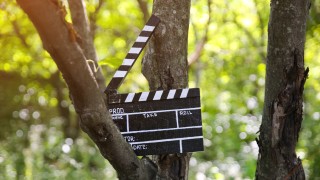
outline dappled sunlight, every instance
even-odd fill
[[[253,0],[211,1],[211,7],[207,5],[207,0],[192,0],[191,13],[189,28],[189,39],[188,52],[191,56],[197,49],[197,45],[206,39],[198,57],[189,67],[189,87],[199,87],[201,91],[203,130],[205,152],[195,152],[190,160],[190,179],[203,180],[254,179],[259,149],[256,140],[262,120],[264,96],[267,48],[267,31],[270,2]],[[47,52],[43,50],[42,43],[31,22],[14,1],[5,0],[0,2],[0,99],[1,103],[0,114],[0,166],[1,178],[10,179],[116,179],[116,172],[100,153],[97,147],[79,127],[79,121],[66,84],[56,65]],[[100,67],[108,83],[125,56],[144,24],[143,15],[137,1],[107,1],[98,9],[98,1],[90,0],[86,2],[92,30]],[[305,66],[310,68],[309,77],[305,84],[303,121],[296,154],[301,159],[308,178],[319,177],[320,111],[320,50],[319,1],[316,1],[308,23],[305,50]],[[141,61],[144,51],[118,90],[122,93],[149,91],[148,83],[141,71]],[[151,13],[152,1],[148,0],[147,5]],[[70,23],[72,18],[67,14],[67,18]]]

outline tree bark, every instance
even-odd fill
[[[128,143],[123,138],[118,129],[113,122],[104,102],[104,94],[100,92],[98,84],[94,75],[87,63],[87,59],[84,54],[82,49],[79,45],[74,33],[73,27],[64,20],[65,10],[57,0],[17,0],[18,3],[29,17],[39,34],[43,43],[44,48],[48,51],[60,70],[68,86],[75,109],[80,118],[80,126],[90,137],[98,147],[102,155],[110,162],[117,172],[120,179],[151,179],[155,176],[155,172],[151,163],[146,159],[139,160]]]
[[[155,0],[153,7],[153,14],[160,18],[161,21],[149,43],[147,51],[142,63],[142,71],[144,75],[148,80],[151,91],[161,89],[165,90],[170,89],[184,88],[188,86],[188,69],[187,54],[188,34],[190,10],[190,0],[185,1],[175,0]],[[182,154],[168,154],[155,156],[154,159],[158,166],[158,174],[157,179],[188,179],[189,160],[191,156],[191,153],[184,153]]]
[[[308,69],[304,70],[304,48],[306,28],[306,22],[311,1],[289,0],[278,1],[272,0],[268,33],[268,43],[267,66],[266,78],[265,101],[262,121],[259,138],[257,141],[259,148],[259,153],[256,172],[256,179],[306,179],[301,161],[295,152],[295,148],[298,138],[302,120],[303,102],[303,92],[304,86],[308,73]]]

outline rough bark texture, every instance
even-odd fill
[[[152,179],[155,175],[155,170],[151,163],[146,159],[139,160],[128,143],[126,143],[118,129],[114,124],[106,108],[104,101],[104,95],[100,90],[92,71],[87,63],[87,59],[84,54],[82,48],[79,46],[77,38],[71,24],[69,24],[64,20],[65,10],[57,0],[17,0],[18,3],[26,13],[36,28],[42,40],[44,48],[48,51],[54,60],[62,74],[68,86],[74,106],[80,118],[80,127],[86,132],[99,148],[102,155],[110,162],[117,172],[120,179]]]
[[[165,90],[169,89],[184,88],[188,86],[188,74],[187,51],[188,34],[190,10],[190,0],[183,1],[177,0],[155,0],[153,7],[153,14],[160,18],[161,21],[149,43],[148,49],[142,63],[142,72],[149,82],[150,90],[164,89]],[[158,174],[157,179],[188,179],[188,174],[189,160],[191,156],[189,152],[182,154],[170,154],[155,156],[154,159],[158,166]]]
[[[185,1],[173,0],[155,0],[153,7],[153,14],[160,18],[161,21],[149,43],[149,47],[143,61],[142,72],[149,82],[150,90],[183,88],[188,85],[188,76],[187,72],[188,68],[187,59],[187,46],[190,10],[190,0]]]
[[[260,128],[260,135],[257,141],[259,148],[259,154],[256,173],[256,179],[306,179],[301,161],[295,152],[295,147],[298,140],[299,132],[301,127],[303,106],[303,91],[308,72],[304,67],[304,50],[306,23],[310,1],[290,0],[271,0],[271,10],[268,33],[268,45],[267,64],[265,100],[262,124]]]

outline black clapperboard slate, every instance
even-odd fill
[[[200,98],[199,88],[190,88],[180,89],[162,90],[147,92],[120,94],[116,91],[121,84],[143,49],[153,33],[160,21],[156,16],[152,15],[139,35],[129,52],[124,59],[122,64],[115,73],[105,91],[108,99],[107,104],[109,110],[115,123],[126,141],[130,144],[135,152],[137,156],[149,155],[203,151],[203,141]]]

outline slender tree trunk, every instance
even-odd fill
[[[259,153],[256,174],[256,179],[306,179],[301,161],[294,151],[297,143],[302,120],[303,108],[303,91],[308,72],[304,67],[304,50],[306,23],[310,2],[309,0],[304,1],[298,0],[272,0],[268,34],[268,43],[267,66],[266,79],[265,100],[262,123],[260,130],[260,135],[257,141],[259,148]]]
[[[93,40],[93,33],[91,32],[90,25],[86,11],[85,3],[84,0],[68,0],[72,19],[72,22],[73,26],[78,34],[79,34],[81,42],[79,44],[82,49],[85,56],[92,70],[93,71],[101,92],[105,91],[105,79],[100,68],[98,68],[98,62],[97,64],[98,59],[96,51]]]
[[[188,73],[187,52],[188,34],[190,10],[190,0],[183,1],[179,0],[155,0],[153,7],[153,14],[160,18],[161,21],[149,43],[149,47],[142,63],[142,72],[149,82],[150,90],[154,90],[161,89],[165,90],[169,89],[184,88],[188,86]],[[154,159],[158,166],[158,179],[187,179],[188,177],[189,160],[191,156],[191,153],[185,153],[183,154],[168,154],[155,156]]]
[[[58,0],[17,0],[18,3],[30,19],[40,35],[44,48],[48,51],[60,70],[67,84],[70,91],[70,95],[76,111],[80,118],[80,127],[85,131],[98,147],[101,153],[112,165],[117,172],[120,179],[144,180],[154,179],[156,171],[153,168],[152,164],[145,158],[139,160],[130,146],[123,138],[113,121],[108,111],[104,101],[104,95],[99,89],[98,82],[90,68],[86,57],[83,50],[80,45],[75,31],[72,25],[65,21],[65,10]]]

